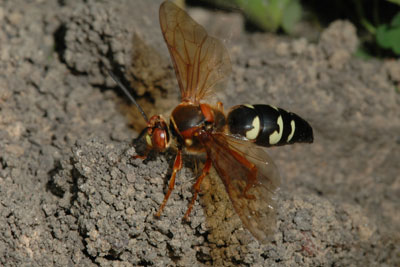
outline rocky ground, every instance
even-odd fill
[[[275,35],[244,32],[241,15],[190,9],[191,14],[217,36],[222,36],[231,56],[233,73],[225,91],[216,97],[227,106],[245,103],[261,103],[272,104],[297,113],[308,120],[314,128],[315,142],[311,145],[298,145],[268,149],[280,171],[282,179],[278,202],[277,230],[271,243],[261,246],[243,226],[233,211],[219,178],[213,173],[204,181],[202,195],[192,211],[190,224],[181,221],[191,194],[191,186],[195,179],[194,157],[185,157],[185,166],[178,176],[176,187],[161,218],[156,220],[153,215],[163,198],[174,157],[173,150],[163,154],[152,154],[146,161],[132,158],[136,153],[131,142],[144,123],[138,112],[127,103],[107,73],[110,68],[125,82],[130,82],[137,98],[148,114],[165,113],[179,102],[179,94],[169,57],[158,26],[158,8],[161,1],[41,1],[4,1],[0,2],[0,265],[7,266],[149,266],[223,266],[400,266],[400,184],[399,169],[400,147],[400,61],[363,61],[352,56],[358,44],[355,28],[347,21],[336,21],[323,31],[315,44],[301,38],[292,39]]]

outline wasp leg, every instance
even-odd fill
[[[210,157],[207,157],[207,159],[204,166],[201,174],[197,179],[194,185],[193,184],[194,193],[192,197],[191,201],[188,206],[188,208],[185,214],[183,219],[186,221],[190,220],[189,219],[189,216],[194,205],[195,201],[197,198],[198,193],[200,190],[201,183],[205,176],[208,174],[211,167],[212,162]]]
[[[136,155],[132,157],[135,159],[140,159],[145,160],[147,157],[149,153],[152,149],[152,148],[147,146],[146,149],[142,155]]]
[[[155,215],[156,217],[160,217],[163,210],[167,202],[170,195],[174,188],[175,182],[175,178],[178,171],[181,170],[182,166],[182,159],[181,150],[178,150],[175,160],[173,168],[173,171],[169,182],[168,189],[168,190],[160,207],[158,211]]]
[[[257,167],[252,163],[246,159],[246,158],[235,151],[231,151],[231,154],[243,165],[247,167],[250,171],[250,172],[247,178],[247,182],[242,194],[244,195],[242,196],[248,199],[255,199],[255,196],[251,194],[248,194],[248,190],[257,182]]]
[[[219,101],[217,103],[217,109],[223,113],[224,112],[223,103]]]

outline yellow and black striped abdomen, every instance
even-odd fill
[[[275,146],[288,144],[292,144],[298,142],[313,143],[313,132],[312,128],[307,121],[295,114],[273,106],[267,105],[239,105],[232,108],[227,117],[227,121],[230,133],[242,136],[255,143],[262,146]]]

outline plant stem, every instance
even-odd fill
[[[356,10],[358,16],[361,24],[368,32],[374,35],[375,35],[376,31],[376,27],[365,18],[367,17],[365,17],[362,5],[361,0],[353,0]]]

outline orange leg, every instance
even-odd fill
[[[189,216],[190,214],[198,194],[198,193],[200,190],[201,183],[205,176],[208,174],[211,167],[212,162],[210,157],[207,157],[207,159],[204,166],[201,174],[197,179],[194,185],[193,184],[194,193],[190,203],[189,202],[188,208],[184,216],[184,220],[187,221],[189,220]]]
[[[145,160],[147,157],[149,153],[152,149],[151,147],[147,146],[145,151],[144,151],[143,155],[136,155],[132,157],[135,159],[140,159]]]
[[[133,159],[138,159],[145,160],[147,158],[147,154],[145,155],[139,155],[133,156]]]
[[[252,163],[246,159],[246,158],[235,151],[231,151],[231,154],[243,165],[247,167],[250,171],[250,172],[247,178],[247,182],[246,186],[243,191],[243,196],[249,199],[255,199],[255,196],[250,194],[248,194],[248,190],[257,182],[257,167]]]
[[[160,217],[163,210],[167,202],[170,195],[174,188],[176,175],[179,170],[181,170],[182,166],[182,159],[181,150],[178,150],[175,160],[173,168],[172,176],[171,176],[168,187],[168,190],[160,207],[158,211],[155,215],[156,217]]]
[[[217,103],[217,109],[222,112],[224,112],[223,103],[219,101]]]

